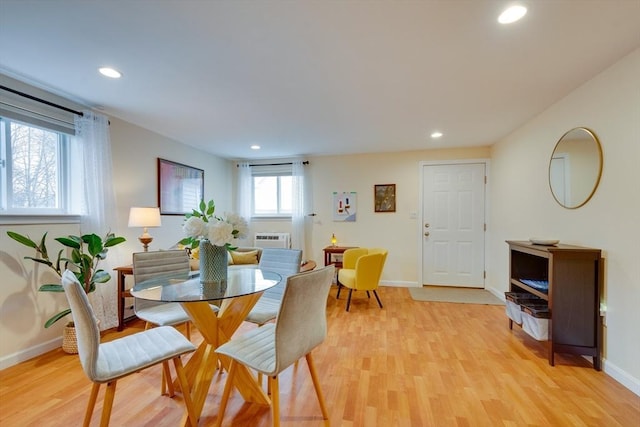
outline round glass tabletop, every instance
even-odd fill
[[[130,290],[133,297],[147,300],[167,302],[191,302],[219,300],[262,292],[278,284],[282,279],[280,274],[270,271],[257,268],[230,268],[228,272],[227,281],[201,283],[198,276],[189,277],[184,275],[171,275],[161,276],[138,283]]]

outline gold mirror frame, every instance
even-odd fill
[[[586,204],[591,198],[598,187],[602,172],[603,164],[603,157],[601,144],[593,131],[584,127],[576,127],[566,132],[557,142],[549,162],[548,182],[551,192],[555,200],[563,207],[569,209],[576,209]]]

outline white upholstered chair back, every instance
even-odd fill
[[[100,341],[100,334],[98,324],[88,298],[81,285],[72,271],[66,270],[62,276],[61,282],[71,309],[76,332],[78,351],[82,367],[86,375],[93,381],[97,381],[97,364]]]
[[[133,254],[133,269],[134,281],[137,284],[155,277],[171,275],[178,279],[186,279],[190,271],[189,258],[185,250],[168,250],[165,251],[141,252]],[[134,302],[136,311],[155,306],[160,305],[165,303],[139,299],[135,297]]]

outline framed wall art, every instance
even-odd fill
[[[355,222],[356,220],[357,203],[356,192],[333,192],[333,221],[350,222]]]
[[[396,184],[383,184],[381,185],[374,185],[374,212],[396,212]]]
[[[197,207],[203,198],[204,190],[204,170],[164,159],[158,158],[158,202],[161,215],[183,215],[190,212]]]

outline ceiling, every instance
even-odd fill
[[[49,90],[165,136],[226,158],[247,159],[381,152],[492,145],[640,45],[640,0],[586,0],[522,1],[529,9],[522,21],[506,26],[497,23],[497,17],[508,1],[472,0],[226,1],[184,0],[144,1],[0,0],[0,72]],[[95,71],[106,64],[124,73],[120,80],[108,80]],[[428,138],[435,129],[445,133],[438,141]],[[251,143],[263,146],[259,151],[250,150]]]

